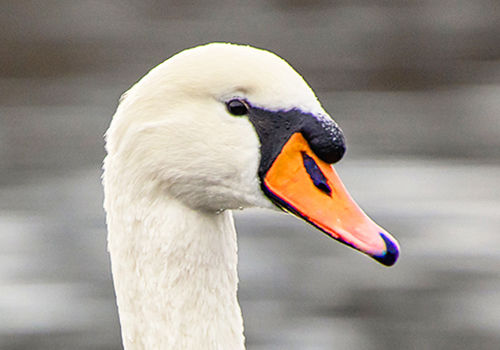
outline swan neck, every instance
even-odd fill
[[[243,325],[240,308],[237,299],[237,243],[232,213],[228,211],[217,214],[194,210],[174,201],[156,200],[145,206],[143,202],[134,208],[133,201],[117,200],[112,203],[113,211],[108,210],[108,237],[114,282],[125,350],[181,349],[244,349]]]

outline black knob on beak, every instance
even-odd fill
[[[329,117],[321,117],[318,119],[314,118],[309,118],[304,123],[301,131],[313,151],[319,158],[327,163],[332,164],[337,162],[342,158],[346,151],[345,139],[341,130],[337,124]]]

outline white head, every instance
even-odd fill
[[[303,111],[325,114],[313,92],[301,77],[283,60],[270,52],[250,47],[219,43],[214,43],[184,51],[174,56],[151,71],[124,95],[106,137],[108,153],[118,161],[123,162],[126,174],[144,185],[145,181],[156,190],[180,200],[192,208],[214,210],[253,206],[272,206],[262,193],[257,175],[260,157],[258,136],[248,118],[231,115],[226,108],[226,102],[235,98],[249,101],[252,105],[275,111],[299,108]]]
[[[128,191],[132,197],[147,201],[154,201],[161,197],[179,201],[192,209],[210,212],[251,206],[274,207],[271,202],[303,218],[333,237],[381,259],[391,249],[391,257],[384,263],[393,264],[398,244],[388,234],[368,219],[352,201],[347,194],[336,198],[332,196],[345,190],[329,165],[341,158],[345,150],[343,135],[337,125],[324,110],[311,89],[300,75],[285,61],[272,53],[252,47],[221,43],[213,43],[183,51],[153,69],[124,95],[106,135],[108,156],[105,162],[105,172],[113,173],[113,183],[118,190]],[[340,207],[350,205],[355,212],[342,218],[342,227],[338,227]],[[234,101],[245,110],[241,113],[233,113],[228,101]],[[294,189],[295,175],[300,176],[300,185]],[[105,187],[112,181],[104,175]],[[303,187],[309,188],[311,192],[303,193]]]

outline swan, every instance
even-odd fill
[[[210,43],[180,52],[154,68],[123,95],[105,136],[107,154],[103,166],[104,205],[108,232],[108,243],[124,348],[128,350],[178,349],[244,349],[243,319],[237,297],[237,238],[231,210],[252,207],[281,209],[305,220],[333,238],[370,256],[387,266],[394,264],[399,255],[399,245],[393,237],[369,218],[350,197],[331,165],[341,159],[345,151],[343,132],[322,107],[315,94],[301,76],[284,60],[271,52],[248,46],[225,43]]]

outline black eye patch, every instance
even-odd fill
[[[327,182],[327,180],[325,176],[322,172],[313,158],[309,156],[306,152],[302,152],[303,162],[304,166],[306,170],[313,182],[315,186],[327,195],[331,195],[331,189]]]

